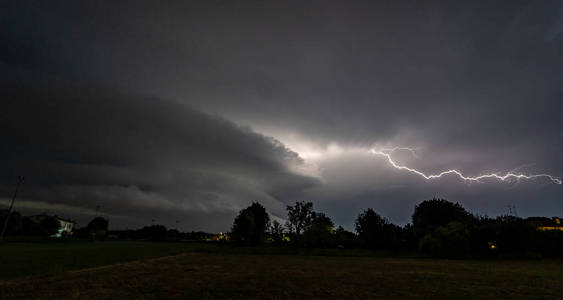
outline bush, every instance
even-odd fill
[[[468,254],[470,236],[470,232],[466,225],[456,221],[454,221],[447,224],[447,226],[438,226],[433,233],[427,234],[420,240],[419,245],[420,250],[426,253],[443,257],[460,257]]]

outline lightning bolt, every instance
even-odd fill
[[[397,169],[407,171],[418,175],[428,180],[442,177],[444,175],[453,174],[466,181],[481,182],[480,179],[493,178],[498,179],[502,181],[506,181],[512,179],[530,179],[544,177],[542,178],[547,178],[556,184],[561,185],[563,181],[559,178],[548,174],[539,174],[527,175],[519,173],[508,172],[503,175],[495,173],[481,175],[474,177],[465,176],[464,174],[459,171],[454,169],[443,171],[437,174],[432,174],[428,175],[418,170],[405,166],[399,164],[394,161],[391,156],[392,153],[398,150],[405,150],[410,151],[414,156],[416,149],[405,147],[394,147],[394,148],[370,149],[371,154],[382,156],[386,158],[390,165]]]

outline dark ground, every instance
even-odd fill
[[[414,298],[454,298],[463,299],[488,298],[557,299],[563,297],[563,260],[444,260],[410,257],[401,257],[362,250],[330,249],[298,249],[268,246],[256,247],[235,247],[226,245],[191,243],[107,242],[83,243],[15,244],[1,245],[0,294],[3,298],[19,297],[32,298],[70,298],[81,299],[104,298],[350,298],[374,298],[391,299]]]

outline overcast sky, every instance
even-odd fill
[[[508,213],[508,206],[515,206],[519,216],[563,216],[563,187],[556,179],[563,176],[563,134],[563,2],[559,1],[85,1],[7,1],[0,3],[0,137],[0,205],[8,203],[18,174],[27,176],[15,209],[28,213],[46,212],[74,218],[82,225],[100,210],[114,228],[134,228],[156,222],[173,228],[177,219],[181,230],[228,231],[237,212],[257,200],[275,217],[285,218],[285,206],[296,201],[312,201],[317,209],[331,216],[336,223],[350,229],[357,214],[369,206],[398,225],[409,223],[415,203],[437,197],[460,203],[472,212],[494,216]],[[484,179],[479,182],[464,180],[452,174],[433,179],[393,167],[388,159],[369,150],[407,146],[413,149],[388,152],[395,163],[432,175],[453,168],[469,178],[489,173],[548,174],[534,179]]]

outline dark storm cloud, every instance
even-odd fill
[[[38,75],[26,76],[25,72],[11,70],[3,74],[0,83],[0,96],[3,100],[0,124],[3,146],[1,152],[3,193],[6,198],[12,187],[6,184],[19,173],[28,177],[24,196],[34,200],[90,208],[101,205],[106,213],[147,220],[156,215],[185,215],[194,214],[211,215],[220,213],[230,216],[252,201],[261,201],[276,215],[283,213],[283,190],[300,190],[316,185],[316,179],[294,173],[295,169],[303,164],[302,160],[276,140],[253,132],[220,117],[206,114],[163,100],[120,93],[110,89],[97,88],[60,80],[38,80]],[[232,219],[203,221],[198,226],[225,230]],[[192,221],[186,221],[187,225],[196,226]]]
[[[560,177],[563,172],[562,139],[563,113],[563,4],[559,1],[353,1],[293,1],[109,2],[17,2],[2,4],[0,11],[0,41],[8,47],[0,47],[0,60],[67,79],[112,86],[119,90],[170,99],[181,105],[216,114],[282,140],[291,134],[298,136],[295,147],[304,142],[322,148],[334,142],[345,149],[381,145],[418,147],[418,159],[397,152],[398,160],[429,173],[456,168],[472,176],[487,172],[504,172],[520,167],[524,173],[549,173]],[[563,214],[562,188],[536,181],[514,185],[465,185],[451,178],[429,184],[412,174],[392,170],[384,161],[365,154],[344,154],[317,161],[326,183],[302,194],[302,188],[311,184],[299,176],[261,177],[260,186],[276,199],[312,199],[345,224],[359,207],[378,206],[400,223],[406,221],[412,209],[412,202],[435,196],[448,197],[484,213],[500,213],[504,204],[519,203],[527,214],[544,213]],[[138,139],[134,143],[121,145],[123,149],[108,149],[98,163],[110,162],[125,167],[101,166],[74,168],[68,160],[84,160],[83,150],[71,141],[63,154],[66,175],[89,184],[108,174],[122,180],[136,175],[125,166],[152,156],[143,166],[175,165],[180,150],[171,150],[164,158],[147,143],[141,150],[134,146]],[[202,145],[203,159],[197,149],[187,151],[195,168],[200,164],[215,170],[238,170],[245,158]],[[179,185],[165,185],[164,174],[140,179],[140,191],[175,191]],[[279,163],[277,153],[256,151],[263,154],[244,175],[251,177]],[[158,137],[163,148],[170,149],[168,136],[177,136],[177,126],[161,132],[156,125],[138,129]],[[193,182],[226,182],[255,191],[237,177],[231,178],[189,180]],[[127,111],[131,102],[125,102],[118,109]],[[224,157],[226,163],[215,161],[210,157]],[[86,137],[76,136],[85,145],[89,145]],[[183,173],[182,178],[205,176]],[[90,131],[100,141],[107,137]],[[202,138],[203,145],[214,143]],[[182,143],[174,148],[186,150]]]
[[[280,127],[300,132],[320,142],[336,140],[347,143],[369,143],[407,134],[415,135],[419,143],[448,143],[460,148],[492,146],[539,134],[552,136],[560,125],[556,114],[561,110],[562,6],[559,2],[510,1],[452,2],[375,1],[348,3],[326,1],[269,3],[250,1],[189,3],[159,2],[113,3],[64,3],[28,5],[18,4],[7,5],[3,32],[12,46],[3,50],[5,58],[68,76],[104,82],[130,90],[164,96],[222,114],[241,123],[270,128]]]

